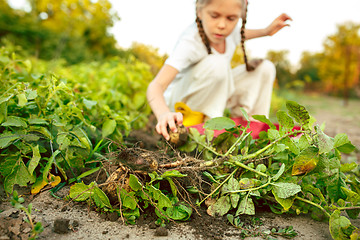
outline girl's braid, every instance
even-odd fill
[[[197,15],[196,20],[196,21],[200,37],[201,37],[202,41],[204,44],[207,50],[208,54],[211,54],[212,53],[209,40],[205,33],[202,23],[199,17]]]
[[[243,51],[244,61],[246,66],[246,70],[249,71],[255,70],[249,65],[245,49],[245,28],[247,16],[247,11],[248,1],[243,1],[245,2],[244,6],[245,8],[242,17],[241,37],[241,46]]]

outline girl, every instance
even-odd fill
[[[265,36],[271,36],[287,25],[286,21],[292,19],[285,14],[280,15],[267,28],[254,30],[245,29],[247,6],[247,0],[196,0],[196,23],[192,24],[181,36],[177,43],[173,52],[169,57],[155,78],[149,85],[147,91],[147,99],[157,119],[156,131],[168,141],[170,137],[166,127],[172,131],[176,132],[176,124],[181,125],[184,119],[180,112],[174,112],[174,103],[179,102],[184,102],[193,110],[201,112],[208,118],[218,117],[223,115],[225,108],[230,109],[232,117],[241,116],[240,106],[244,108],[250,115],[258,114],[269,115],[272,88],[275,77],[275,69],[273,64],[266,60],[247,61],[244,46],[244,40]],[[232,69],[230,63],[236,46],[241,42],[244,53],[245,64]],[[238,24],[240,16],[242,20],[242,27]]]

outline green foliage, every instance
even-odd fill
[[[150,173],[149,174],[151,181],[143,183],[134,175],[130,173],[129,181],[129,185],[132,191],[128,191],[123,188],[118,189],[119,202],[121,203],[121,208],[117,209],[111,206],[109,200],[102,190],[97,187],[95,182],[88,185],[81,183],[77,183],[71,187],[69,197],[77,201],[87,201],[94,202],[96,206],[106,211],[115,211],[124,216],[129,224],[134,224],[136,219],[140,216],[140,208],[148,208],[149,205],[153,206],[158,217],[164,220],[174,220],[185,221],[189,219],[192,213],[192,208],[187,204],[179,200],[177,196],[177,191],[172,178],[186,176],[175,170],[170,170],[159,176],[156,172]],[[164,181],[169,183],[171,188],[171,193],[161,190],[160,186],[164,183]]]
[[[204,162],[201,167],[212,167],[211,171],[205,172],[209,180],[213,179],[211,193],[206,194],[199,205],[208,200],[208,213],[213,216],[223,216],[231,213],[231,224],[236,225],[234,217],[244,214],[249,215],[254,215],[256,202],[261,201],[269,202],[268,204],[275,213],[291,212],[296,213],[310,213],[312,217],[319,220],[329,218],[330,233],[334,239],[350,239],[351,235],[355,236],[359,232],[346,217],[338,215],[342,211],[346,211],[350,218],[356,218],[360,212],[360,190],[357,185],[359,182],[356,162],[341,164],[341,152],[349,153],[355,149],[345,134],[339,134],[333,138],[326,135],[320,127],[313,124],[314,120],[303,106],[293,101],[287,101],[286,106],[289,112],[280,111],[276,114],[280,125],[278,129],[264,116],[254,116],[254,118],[269,125],[270,129],[266,132],[260,133],[260,139],[254,141],[247,132],[248,126],[236,126],[228,125],[229,120],[211,119],[203,126],[208,130],[225,128],[226,132],[211,140],[206,136],[212,136],[209,132],[202,137],[195,129],[190,129],[190,140],[182,149],[196,149],[203,154]],[[295,123],[301,126],[300,130],[293,130]],[[234,133],[239,136],[234,139],[230,138]],[[215,180],[221,177],[221,181]],[[292,230],[288,233],[292,235]]]
[[[113,26],[114,21],[119,19],[117,15],[111,11],[111,5],[108,0],[95,1],[85,0],[80,2],[67,0],[53,1],[46,0],[38,1],[27,1],[30,7],[27,11],[11,8],[6,1],[2,0],[0,10],[0,40],[6,39],[12,42],[15,42],[31,55],[47,60],[56,59],[65,59],[67,63],[74,64],[83,61],[88,61],[101,60],[107,57],[117,55],[119,51],[116,48],[116,40],[107,30]]]
[[[17,209],[23,211],[26,215],[27,218],[24,220],[28,223],[29,223],[32,229],[31,234],[31,236],[29,236],[29,239],[32,240],[36,239],[41,232],[43,232],[44,229],[41,222],[35,222],[33,221],[31,213],[32,213],[32,206],[31,202],[26,208],[23,204],[25,200],[24,199],[24,198],[19,196],[17,191],[14,191],[10,201],[12,206]]]
[[[68,170],[79,170],[87,166],[96,167],[100,165],[93,162],[104,153],[103,148],[109,144],[108,138],[121,143],[124,135],[128,134],[130,130],[143,127],[147,121],[147,115],[151,112],[146,103],[145,94],[147,83],[152,77],[147,65],[141,63],[135,60],[125,63],[118,59],[113,59],[102,64],[96,63],[89,65],[82,64],[69,67],[38,61],[23,60],[5,48],[0,48],[0,79],[2,86],[0,93],[0,179],[8,193],[12,193],[13,185],[26,186],[36,181],[38,190],[52,181],[51,178],[60,176],[65,180],[71,179],[80,180],[75,174],[67,175]],[[53,68],[56,74],[50,72],[48,68]]]

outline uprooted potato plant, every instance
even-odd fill
[[[224,117],[211,119],[204,124],[205,134],[201,135],[196,129],[190,128],[187,142],[176,150],[172,148],[171,154],[163,152],[152,152],[138,148],[123,148],[112,154],[112,163],[119,167],[111,173],[104,184],[93,182],[88,185],[81,183],[74,184],[71,188],[69,197],[76,201],[88,201],[95,204],[101,211],[117,212],[126,223],[136,223],[136,220],[145,209],[154,209],[161,222],[174,221],[187,221],[201,207],[206,207],[208,214],[215,217],[226,216],[231,225],[236,226],[240,215],[254,215],[257,204],[268,205],[274,213],[310,214],[315,220],[328,220],[330,233],[334,239],[359,239],[360,231],[349,221],[358,217],[360,210],[359,167],[357,163],[344,161],[341,154],[350,155],[355,149],[345,134],[338,134],[333,138],[326,135],[322,126],[314,125],[315,121],[304,107],[289,100],[286,105],[289,112],[280,111],[276,114],[280,126],[276,126],[263,116],[254,116],[255,119],[269,125],[270,129],[266,132],[261,132],[258,139],[253,139],[249,131],[250,121],[247,126],[236,126],[232,120]],[[224,133],[214,138],[214,130],[227,129]],[[110,163],[104,162],[104,167]],[[300,128],[293,128],[296,124]],[[244,116],[248,119],[245,111]]]

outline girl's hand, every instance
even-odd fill
[[[169,140],[170,138],[169,134],[167,130],[167,126],[169,126],[170,130],[174,132],[178,131],[177,130],[176,124],[178,125],[182,125],[183,120],[183,116],[181,113],[177,112],[166,112],[159,117],[158,122],[156,126],[156,132],[157,130],[158,134],[163,135],[166,140]]]
[[[270,36],[274,35],[276,33],[284,27],[287,26],[291,26],[285,21],[292,20],[287,14],[283,13],[274,20],[266,29],[267,35]]]

